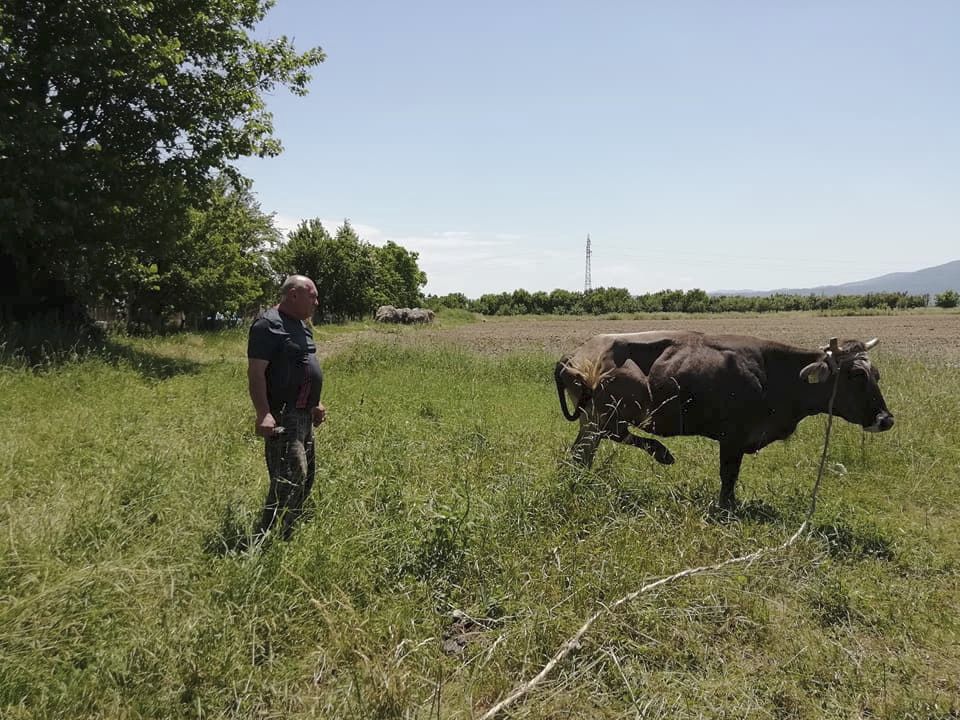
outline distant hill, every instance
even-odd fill
[[[768,296],[773,294],[818,295],[857,295],[878,292],[905,292],[909,294],[931,294],[931,300],[934,295],[950,289],[960,291],[960,259],[945,264],[910,272],[892,273],[864,280],[837,285],[822,286],[807,288],[785,288],[759,291],[755,290],[727,290],[711,292],[710,295],[736,295],[749,297]]]

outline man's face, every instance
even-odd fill
[[[318,303],[318,294],[314,282],[309,282],[302,286],[291,290],[288,295],[291,312],[299,319],[304,320],[311,318]]]

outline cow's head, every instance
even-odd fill
[[[800,378],[812,383],[837,382],[834,412],[850,422],[860,424],[866,431],[879,432],[888,430],[894,425],[894,418],[887,408],[879,386],[880,373],[870,362],[866,352],[878,344],[876,337],[865,343],[858,341],[845,341],[842,346],[833,338],[829,345],[822,348],[824,355],[822,359],[804,367],[800,372]]]

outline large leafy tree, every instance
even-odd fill
[[[314,279],[318,292],[317,316],[323,319],[341,320],[361,317],[369,312],[376,279],[376,266],[369,246],[362,242],[347,220],[332,237],[317,218],[303,222],[288,235],[288,241],[272,254],[271,262],[275,270],[283,275],[302,274]]]
[[[217,313],[240,314],[265,301],[273,284],[272,274],[265,255],[277,242],[279,237],[271,216],[262,212],[245,183],[238,186],[223,175],[211,182],[209,198],[205,203],[188,211],[185,226],[157,264],[144,269],[144,277],[137,292],[129,298],[130,309],[135,319],[158,322],[167,313],[182,312],[188,322]]]
[[[273,4],[272,0],[5,0],[0,7],[0,274],[7,283],[1,303],[7,313],[21,305],[52,303],[69,296],[86,302],[140,291],[181,231],[188,207],[202,203],[211,178],[220,173],[235,174],[230,163],[241,156],[277,154],[280,150],[262,95],[280,86],[305,95],[310,69],[325,58],[318,47],[299,54],[286,37],[265,41],[253,39],[252,30]]]
[[[423,299],[421,291],[427,280],[426,275],[418,266],[418,253],[411,251],[389,240],[384,246],[371,246],[376,266],[375,288],[372,300],[374,305],[390,304],[402,307],[413,307],[419,305]]]

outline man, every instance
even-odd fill
[[[250,328],[248,342],[248,379],[249,393],[256,412],[255,433],[265,438],[265,454],[270,483],[260,522],[254,538],[258,543],[279,523],[283,539],[289,539],[313,485],[315,472],[313,427],[325,421],[326,410],[320,399],[323,378],[311,329],[304,321],[311,318],[318,303],[316,286],[308,277],[291,274],[281,286],[281,302],[258,317]]]

